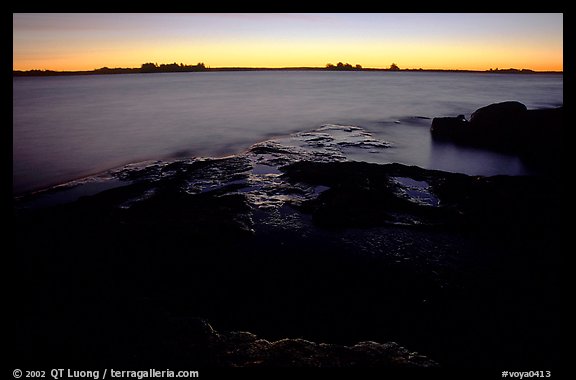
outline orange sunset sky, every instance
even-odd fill
[[[456,14],[426,13],[422,14],[354,13],[206,14],[95,14],[91,13],[79,14],[18,14],[13,14],[13,70],[90,70],[102,67],[138,67],[144,62],[196,64],[203,61],[207,67],[322,67],[329,63],[345,62],[373,68],[388,68],[393,61],[401,68],[487,70],[491,68],[524,68],[541,71],[563,71],[563,15],[556,13]]]

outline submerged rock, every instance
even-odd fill
[[[433,136],[438,138],[457,139],[461,139],[460,135],[464,132],[464,128],[468,127],[468,122],[463,115],[459,115],[456,117],[437,117],[432,120],[431,128],[431,132]]]

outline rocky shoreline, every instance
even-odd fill
[[[257,144],[244,154],[218,159],[193,159],[130,165],[80,183],[16,200],[14,234],[18,249],[27,254],[15,256],[17,275],[12,285],[19,291],[16,306],[19,338],[15,355],[23,360],[56,360],[65,357],[77,363],[114,363],[184,362],[204,366],[357,366],[488,367],[532,365],[550,369],[560,362],[561,267],[564,259],[563,184],[555,177],[470,176],[396,164],[372,164],[345,160],[345,149],[386,149],[388,145],[358,127],[330,125],[298,135],[298,139],[277,139]],[[96,183],[111,184],[106,190],[78,197],[80,188]],[[220,332],[214,332],[205,319]]]

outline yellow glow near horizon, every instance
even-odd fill
[[[199,46],[187,46],[183,44],[167,44],[162,46],[133,48],[119,54],[115,51],[93,49],[75,55],[73,51],[48,58],[30,57],[13,55],[13,70],[27,70],[38,69],[64,71],[91,70],[103,67],[138,67],[144,62],[194,64],[202,62],[211,67],[323,67],[328,63],[345,62],[353,65],[359,64],[366,68],[387,68],[393,62],[402,68],[486,70],[493,68],[526,68],[539,71],[563,71],[563,50],[540,51],[491,47],[490,51],[486,51],[480,46],[459,47],[433,46],[420,46],[416,47],[388,44],[377,45],[371,44],[352,44],[343,49],[342,45],[331,43],[318,44],[304,43],[263,44],[257,41],[239,44],[219,44]]]
[[[168,45],[151,49],[134,49],[121,55],[103,51],[90,51],[79,55],[65,54],[47,59],[14,56],[13,65],[14,70],[27,70],[38,69],[64,71],[91,70],[103,67],[138,67],[144,62],[194,64],[202,62],[211,67],[323,67],[328,63],[345,62],[353,65],[359,64],[366,68],[387,68],[393,62],[402,68],[486,70],[493,68],[525,68],[541,71],[563,71],[563,51],[536,52],[527,50],[494,49],[491,54],[482,54],[482,50],[473,47],[456,49],[429,46],[420,48],[416,51],[401,46],[376,49],[359,45],[352,46],[344,50],[325,45],[317,48],[308,44],[274,46],[245,43],[241,45],[220,45],[203,47],[201,56],[196,49],[189,49],[179,46]]]
[[[388,68],[393,61],[401,68],[484,70],[492,68],[525,68],[540,71],[563,71],[563,47],[562,36],[543,33],[543,37],[526,37],[520,33],[505,39],[496,34],[482,35],[483,31],[461,37],[455,29],[434,35],[434,30],[417,30],[418,24],[401,24],[408,32],[404,33],[382,32],[378,23],[367,31],[357,31],[373,17],[383,17],[388,15],[327,15],[344,18],[336,23],[336,29],[327,31],[310,29],[318,23],[326,29],[334,26],[325,21],[308,20],[305,28],[292,26],[299,14],[291,18],[272,15],[228,15],[225,22],[214,16],[188,15],[205,27],[209,30],[189,34],[190,22],[166,36],[161,29],[142,29],[144,22],[137,15],[128,20],[132,24],[116,26],[122,30],[110,32],[101,25],[102,20],[91,14],[77,17],[67,16],[68,28],[59,29],[59,24],[53,20],[46,31],[33,23],[42,24],[42,15],[23,19],[28,22],[22,31],[15,26],[13,57],[13,70],[37,69],[65,71],[91,70],[103,67],[137,67],[146,62],[195,64],[202,61],[209,67],[323,67],[328,63],[342,62],[361,65],[366,68]],[[340,28],[341,21],[347,21],[347,17],[361,18],[363,22]],[[216,21],[221,22],[223,31],[212,29]],[[83,18],[95,25],[89,28],[82,25]],[[452,15],[422,15],[425,19]],[[276,28],[274,22],[285,23]],[[40,29],[51,38],[35,30]]]

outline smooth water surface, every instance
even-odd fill
[[[13,78],[13,191],[19,193],[60,183],[132,162],[192,156],[218,156],[239,153],[258,141],[317,128],[327,123],[359,126],[377,137],[390,143],[390,148],[380,155],[357,155],[351,159],[381,162],[400,162],[429,168],[483,175],[502,174],[528,174],[528,170],[516,157],[433,142],[428,131],[432,117],[442,116],[469,115],[476,109],[494,102],[517,100],[532,108],[560,106],[563,102],[563,76],[555,74],[520,75],[510,74],[409,72],[242,71],[236,72],[209,72]]]

